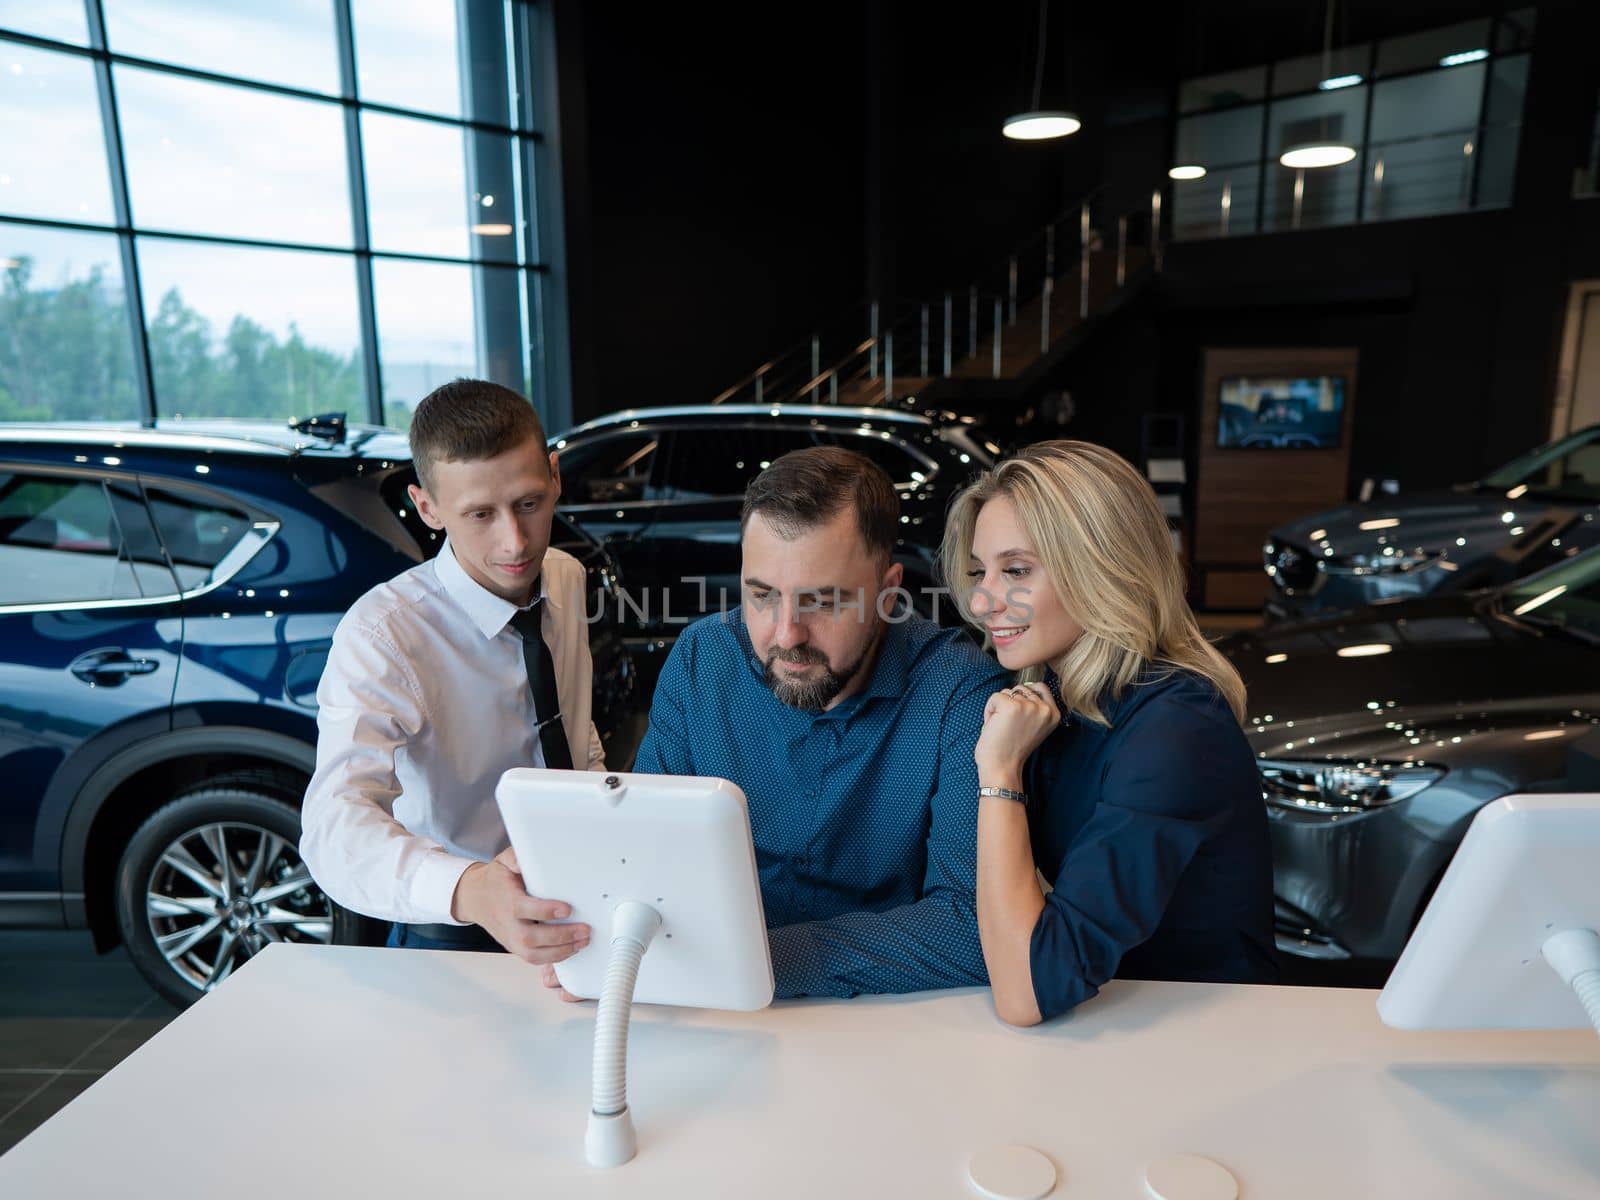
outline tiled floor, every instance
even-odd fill
[[[6,1151],[128,1055],[172,1019],[179,1011],[155,994],[136,972],[123,950],[97,957],[86,932],[0,932],[0,1107],[0,1153]]]

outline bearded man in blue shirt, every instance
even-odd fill
[[[888,474],[861,454],[824,446],[783,455],[748,486],[742,513],[741,609],[697,620],[679,638],[661,674],[635,772],[727,777],[747,794],[778,997],[894,993],[986,983],[975,909],[977,778],[972,754],[989,697],[1005,682],[1002,670],[958,630],[947,630],[911,611],[892,555],[899,528],[899,502]]]

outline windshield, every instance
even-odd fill
[[[1600,502],[1600,426],[1591,426],[1567,437],[1532,450],[1485,477],[1478,486],[1486,489],[1509,490],[1525,484],[1531,493],[1557,498]]]
[[[1558,565],[1530,576],[1505,589],[1500,596],[1500,611],[1517,619],[1534,624],[1557,627],[1577,633],[1586,640],[1600,640],[1600,546]]]

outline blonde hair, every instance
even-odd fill
[[[1029,446],[991,469],[956,496],[949,511],[940,553],[943,575],[966,620],[981,627],[970,606],[975,584],[968,577],[977,512],[989,501],[1002,496],[1012,502],[1055,594],[1083,632],[1068,651],[1053,663],[1067,708],[1092,721],[1109,725],[1097,702],[1105,690],[1118,697],[1151,663],[1192,672],[1212,682],[1242,724],[1246,709],[1245,687],[1235,668],[1203,637],[1185,598],[1184,571],[1152,487],[1125,459],[1102,447],[1082,441],[1052,440]],[[1043,668],[1034,665],[1020,673],[1024,681],[1041,678]]]

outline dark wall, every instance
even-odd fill
[[[1149,411],[1181,412],[1195,425],[1202,351],[1209,346],[1356,346],[1361,353],[1349,486],[1352,496],[1364,478],[1394,478],[1407,490],[1471,479],[1546,438],[1569,282],[1600,275],[1600,201],[1572,198],[1572,170],[1585,159],[1592,132],[1600,70],[1590,50],[1600,35],[1600,5],[1543,4],[1539,21],[1519,148],[1514,205],[1508,209],[1368,225],[1172,244],[1164,274],[1139,302],[1105,328],[1048,383],[1071,390],[1079,416],[1066,432],[1137,452],[1140,417]],[[1165,171],[1162,149],[1149,121],[1111,130],[1105,159],[1111,179],[1148,179]],[[1438,4],[1414,28],[1470,16],[1474,6]],[[1397,31],[1358,10],[1358,38]],[[1259,61],[1271,54],[1256,47],[1249,56],[1207,65],[1207,70]]]
[[[1164,277],[1065,366],[1058,383],[1072,392],[1078,416],[1068,432],[1135,453],[1142,413],[1160,411],[1185,414],[1194,434],[1203,351],[1209,347],[1354,346],[1361,362],[1352,431],[1351,490],[1365,477],[1398,479],[1405,489],[1454,483],[1510,456],[1490,433],[1492,411],[1509,391],[1528,389],[1518,402],[1528,442],[1539,440],[1549,400],[1541,383],[1507,377],[1493,350],[1505,303],[1505,251],[1510,215],[1502,212],[1373,225],[1357,231],[1329,230],[1190,244],[1170,248]]]
[[[594,362],[591,392],[574,398],[577,419],[635,405],[702,402],[760,362],[765,352],[802,337],[817,314],[842,305],[862,290],[863,41],[791,7],[776,13],[764,5],[571,4],[562,14],[581,23],[587,129],[568,132],[585,143],[588,181],[587,265],[588,345],[576,349]]]
[[[573,402],[578,419],[632,405],[703,401],[869,294],[919,297],[964,284],[1056,213],[1099,174],[1089,141],[1023,146],[1000,136],[1003,117],[1027,105],[1034,63],[1037,10],[1032,4],[930,6],[903,0],[831,0],[797,7],[724,2],[697,6],[585,4],[556,0],[563,29],[578,24],[583,96],[563,122],[566,146],[581,139],[587,182],[584,245],[572,248],[580,336],[573,357],[593,364]],[[1060,105],[1065,84],[1092,101],[1090,81],[1074,78],[1067,54],[1074,30],[1064,19],[1047,47],[1045,103]]]
[[[877,250],[889,262],[888,289],[908,298],[930,298],[946,290],[960,291],[976,280],[993,289],[1003,277],[1005,257],[1098,182],[1099,93],[1080,69],[1080,59],[1091,57],[1067,6],[1052,5],[1057,24],[1047,24],[1040,107],[1070,109],[1085,119],[1085,132],[1064,142],[1023,143],[1005,139],[1000,130],[1007,116],[1031,109],[1038,32],[1037,9],[1029,3],[973,7],[947,19],[917,21],[917,12],[937,11],[908,4],[881,3],[890,25],[873,61],[888,70],[885,156],[869,166],[870,185],[884,189],[888,214]]]
[[[1051,3],[1042,103],[1083,115],[1084,132],[1063,142],[1021,146],[999,136],[1003,116],[1030,105],[1038,11],[1033,3],[930,5],[901,0],[775,5],[585,5],[555,0],[565,17],[581,20],[584,127],[563,134],[582,138],[587,176],[586,243],[571,259],[586,266],[575,358],[593,363],[573,407],[579,419],[624,406],[704,400],[869,293],[921,299],[964,286],[1092,186],[1104,185],[1119,212],[1163,182],[1171,147],[1169,112],[1179,78],[1318,50],[1323,6],[1267,0],[1204,0],[1164,7]],[[1600,201],[1573,201],[1570,173],[1583,158],[1594,112],[1600,3],[1541,3],[1513,206],[1511,210],[1172,246],[1161,282],[1070,359],[1050,385],[1071,388],[1079,415],[1067,430],[1134,454],[1142,412],[1196,412],[1199,357],[1205,346],[1356,345],[1362,354],[1351,479],[1395,477],[1408,489],[1472,477],[1545,437],[1567,283],[1600,275]],[[1354,0],[1340,4],[1337,37],[1355,42],[1496,12],[1495,0]]]

